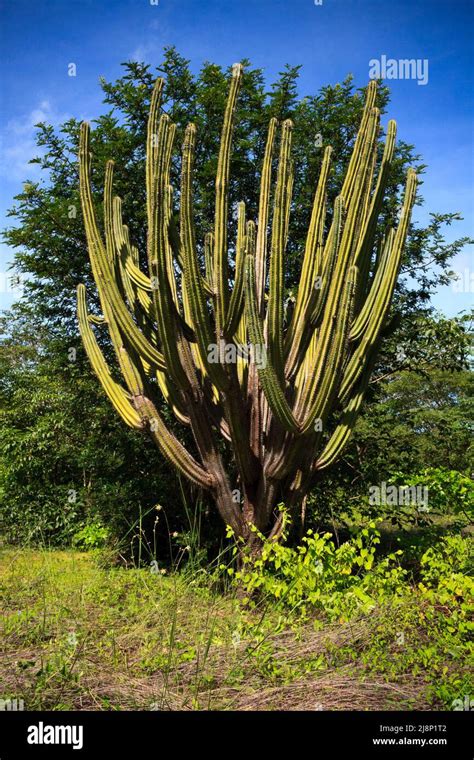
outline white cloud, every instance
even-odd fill
[[[137,46],[134,51],[130,55],[130,60],[141,63],[143,62],[145,63],[149,62],[149,59],[152,58],[157,51],[157,45],[154,43],[145,43]]]
[[[31,111],[25,113],[23,117],[9,120],[3,128],[0,138],[0,175],[12,182],[20,182],[26,179],[34,179],[38,176],[39,170],[38,165],[28,163],[34,157],[41,154],[41,149],[35,144],[35,125],[43,121],[52,125],[56,125],[65,120],[67,116],[56,111],[49,100],[42,99]]]

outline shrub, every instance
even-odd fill
[[[285,607],[306,616],[311,608],[322,611],[331,619],[348,619],[356,613],[369,611],[382,599],[390,595],[401,593],[406,573],[397,560],[402,551],[395,552],[375,563],[375,552],[381,538],[375,524],[371,522],[352,538],[338,547],[329,533],[318,534],[309,529],[298,548],[292,548],[267,539],[254,528],[263,544],[261,555],[256,559],[244,555],[242,567],[236,573],[231,567],[228,571],[246,591],[249,605],[264,597],[280,602]]]

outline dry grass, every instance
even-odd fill
[[[259,627],[257,614],[242,610],[237,601],[189,584],[189,578],[153,578],[145,571],[99,569],[87,556],[72,552],[3,551],[0,557],[0,577],[4,590],[2,653],[0,668],[0,695],[24,698],[26,709],[131,710],[373,710],[434,709],[426,694],[427,681],[424,673],[394,678],[372,672],[363,662],[363,652],[373,644],[378,622],[376,611],[354,622],[325,625],[319,631],[310,623],[276,632],[276,620],[269,611]]]

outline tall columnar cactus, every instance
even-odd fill
[[[394,152],[396,124],[389,121],[384,151],[375,180],[379,124],[375,82],[369,83],[362,119],[341,191],[335,202],[330,226],[326,219],[326,185],[330,170],[332,148],[326,147],[302,259],[301,279],[291,318],[284,318],[284,275],[293,179],[291,152],[292,121],[270,122],[261,176],[258,220],[247,220],[244,202],[238,205],[237,240],[231,248],[233,263],[229,272],[228,209],[232,131],[243,68],[234,65],[222,130],[215,186],[215,225],[203,241],[196,241],[193,208],[193,167],[197,135],[194,124],[187,125],[182,150],[178,225],[175,220],[170,171],[176,127],[160,109],[163,80],[158,78],[152,95],[148,125],[146,170],[148,274],[140,269],[138,253],[122,220],[121,200],[113,195],[113,161],[107,163],[103,204],[105,241],[98,230],[91,191],[89,125],[82,123],[79,154],[81,199],[91,264],[103,315],[88,315],[84,285],[78,286],[78,312],[80,329],[86,352],[112,404],[129,426],[149,431],[163,455],[188,479],[211,493],[222,517],[241,538],[249,537],[251,523],[276,538],[281,525],[274,511],[279,501],[296,506],[308,491],[315,476],[335,461],[349,438],[360,410],[393,294],[416,191],[416,174],[409,169],[398,228],[386,230],[382,240],[376,240],[387,180]],[[192,455],[166,425],[160,412],[160,393],[181,423],[191,428],[199,458]],[[91,327],[106,324],[125,385],[114,380]],[[219,436],[230,445],[236,469],[226,473]],[[272,170],[278,129],[280,133],[278,166],[272,194]]]

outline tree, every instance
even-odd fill
[[[111,411],[81,351],[76,355],[72,345],[64,362],[63,345],[52,341],[45,328],[32,325],[29,318],[17,318],[13,324],[7,317],[0,317],[0,491],[1,533],[9,542],[69,543],[79,528],[88,523],[99,522],[105,525],[113,538],[127,537],[123,550],[127,552],[139,514],[143,514],[142,527],[151,533],[156,515],[153,506],[174,501],[180,484],[163,461],[156,463],[152,442],[129,431]],[[161,554],[167,553],[168,537],[160,530],[157,537]],[[179,513],[175,522],[170,514],[170,531],[182,528]]]
[[[472,469],[472,435],[474,412],[472,398],[472,315],[466,314],[449,320],[439,315],[419,318],[415,323],[404,325],[403,340],[399,330],[395,347],[389,345],[394,339],[393,335],[385,342],[379,360],[379,365],[370,382],[363,414],[359,417],[351,440],[342,457],[312,492],[305,509],[306,521],[313,527],[331,524],[333,519],[360,509],[367,500],[370,485],[389,481],[395,473],[402,473],[407,477],[424,473],[429,468],[447,468],[470,477]]]

